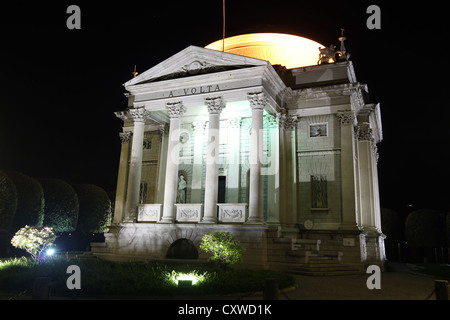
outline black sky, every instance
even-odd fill
[[[115,188],[120,150],[119,132],[123,123],[112,114],[127,107],[122,84],[131,78],[134,64],[141,73],[190,45],[204,46],[222,37],[222,0],[198,1],[96,2],[17,2],[0,5],[1,60],[0,83],[0,170],[17,170],[37,178],[44,177],[60,178],[73,183],[94,183],[110,191]],[[384,139],[379,145],[379,170],[381,205],[385,207],[402,208],[410,204],[418,207],[448,210],[450,154],[448,150],[449,105],[444,95],[449,62],[446,49],[448,36],[443,2],[412,3],[376,1],[233,1],[227,0],[227,36],[256,32],[276,32],[293,34],[306,37],[326,45],[337,44],[341,28],[345,28],[346,46],[352,55],[358,81],[368,84],[372,102],[381,102]],[[71,3],[81,7],[81,30],[68,30],[66,9]],[[372,3],[381,7],[381,30],[368,30],[366,9]]]

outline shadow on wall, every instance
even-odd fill
[[[192,241],[188,239],[183,238],[175,241],[171,244],[167,252],[166,257],[168,259],[198,259],[198,252],[196,247]]]

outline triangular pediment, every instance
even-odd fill
[[[194,46],[190,46],[158,64],[130,80],[124,84],[125,87],[147,83],[155,82],[165,80],[181,78],[198,75],[245,68],[270,65],[268,61],[261,60],[229,53],[212,50]]]

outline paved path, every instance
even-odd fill
[[[427,276],[409,273],[408,270],[397,270],[395,271],[385,272],[381,273],[381,289],[368,289],[366,283],[370,274],[364,275],[356,275],[324,277],[296,276],[298,287],[297,289],[280,294],[280,300],[309,300],[307,299],[316,300],[416,300],[435,299],[435,295],[430,295],[434,290],[434,278]]]

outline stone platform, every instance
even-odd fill
[[[109,233],[105,233],[105,243],[92,243],[92,251],[97,257],[113,260],[156,260],[165,259],[169,250],[177,240],[185,240],[194,246],[198,252],[198,259],[206,259],[210,256],[200,250],[199,247],[203,236],[208,233],[219,232],[230,232],[239,240],[245,249],[245,253],[243,257],[242,265],[250,267],[256,267],[263,268],[267,267],[267,260],[266,235],[267,227],[262,225],[242,224],[214,224],[192,223],[174,223],[170,224],[156,223],[125,223],[111,227]]]
[[[365,233],[360,231],[329,231],[319,230],[303,234],[292,232],[283,233],[279,227],[273,227],[262,224],[214,224],[192,223],[173,223],[169,224],[155,223],[124,223],[110,228],[110,232],[105,234],[105,243],[92,243],[92,254],[100,258],[118,261],[134,260],[163,261],[167,259],[169,251],[173,254],[174,251],[182,252],[187,250],[196,254],[196,258],[185,257],[187,263],[202,262],[206,261],[209,256],[199,248],[203,235],[215,232],[231,232],[241,243],[245,249],[240,267],[271,269],[310,275],[330,275],[357,274],[364,273],[368,265],[377,264],[383,269],[384,260],[372,255],[368,244]],[[174,250],[174,246],[182,241],[185,247]]]

